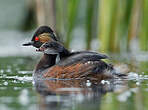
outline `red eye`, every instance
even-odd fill
[[[35,37],[35,41],[39,41],[39,38],[37,37]]]

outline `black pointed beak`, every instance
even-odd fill
[[[21,45],[26,46],[30,46],[34,44],[34,41],[29,42]]]

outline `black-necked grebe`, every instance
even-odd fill
[[[56,64],[49,68],[48,69],[43,75],[45,77],[56,78],[60,79],[71,78],[86,78],[90,79],[91,78],[95,79],[102,78],[102,79],[112,77],[112,73],[114,72],[112,65],[108,64],[101,60],[102,59],[104,59],[109,58],[106,55],[97,53],[95,52],[85,51],[71,52],[64,47],[63,45],[56,41],[49,41],[45,43],[36,51],[40,51],[44,53],[44,56],[53,55],[59,55],[60,59],[60,61]]]
[[[46,78],[56,78],[60,79],[71,78],[77,79],[75,78],[94,78],[92,79],[103,78],[101,79],[112,77],[114,72],[113,66],[101,60],[108,58],[106,55],[95,52],[85,51],[71,52],[64,47],[57,39],[53,31],[49,27],[45,26],[41,26],[35,33],[33,36],[32,41],[26,44],[22,44],[25,46],[31,45],[37,48],[39,48],[38,51],[40,51],[44,53],[44,54],[41,59],[37,65],[34,72],[40,74]],[[56,58],[58,54],[60,57],[59,63],[58,61],[56,64]]]

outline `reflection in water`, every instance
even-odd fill
[[[140,67],[139,72],[131,71],[126,74],[128,75],[127,79],[114,79],[98,81],[78,80],[41,80],[33,79],[32,75],[32,71],[31,71],[34,66],[35,60],[33,60],[29,57],[6,57],[4,58],[0,58],[1,63],[0,64],[0,110],[44,110],[72,110],[117,110],[121,109],[126,110],[134,110],[140,108],[137,110],[147,110],[148,106],[148,78],[148,63],[144,62],[140,63]],[[120,70],[124,68],[118,68]],[[33,82],[34,85],[32,85],[32,80]],[[35,85],[36,91],[34,88]]]
[[[41,110],[45,110],[52,109],[50,110],[68,109],[77,109],[79,108],[92,109],[92,107],[96,109],[96,108],[100,109],[99,104],[100,106],[102,96],[108,92],[112,92],[115,88],[114,86],[115,81],[112,79],[111,79],[107,81],[101,80],[103,81],[98,81],[80,80],[35,80],[35,86],[37,91],[40,95],[40,108]]]

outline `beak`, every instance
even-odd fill
[[[21,45],[25,46],[29,46],[34,44],[34,41],[29,42]]]

